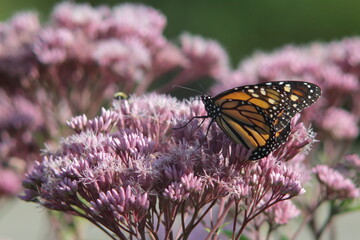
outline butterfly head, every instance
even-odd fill
[[[208,117],[213,118],[217,118],[215,117],[219,116],[221,109],[215,103],[214,99],[210,96],[206,94],[205,94],[201,96],[201,99],[203,103],[208,114]]]

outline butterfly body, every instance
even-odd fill
[[[306,82],[294,81],[284,81],[282,82],[270,82],[254,85],[250,85],[234,88],[223,92],[213,97],[206,95],[201,97],[208,115],[204,117],[211,118],[211,124],[215,121],[218,125],[233,142],[242,144],[252,151],[249,160],[256,160],[266,156],[285,142],[290,133],[290,121],[294,115],[314,103],[321,96],[321,89],[314,84]]]

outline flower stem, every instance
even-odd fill
[[[234,199],[230,199],[226,206],[225,207],[223,211],[223,212],[218,219],[217,223],[214,226],[211,231],[207,236],[205,239],[206,240],[207,240],[211,239],[215,232],[216,232],[223,222],[227,214],[233,205],[235,201]]]

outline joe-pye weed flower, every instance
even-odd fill
[[[102,229],[113,238],[125,239],[131,236],[137,238],[189,238],[194,229],[201,228],[205,237],[215,236],[228,217],[228,213],[235,207],[235,211],[232,219],[233,238],[238,238],[244,231],[249,222],[280,202],[287,200],[304,193],[299,174],[284,162],[278,160],[276,155],[271,155],[257,162],[247,161],[248,151],[240,145],[235,145],[216,127],[212,125],[208,137],[204,139],[205,126],[197,127],[199,123],[195,120],[183,128],[172,131],[173,126],[183,125],[185,120],[197,114],[206,113],[200,102],[179,101],[171,97],[163,95],[152,94],[139,97],[133,96],[126,100],[115,101],[113,108],[107,110],[103,109],[101,115],[90,120],[83,116],[73,118],[67,123],[76,132],[61,140],[59,150],[45,152],[41,162],[37,162],[34,170],[28,173],[24,182],[25,191],[24,200],[37,202],[48,208],[82,216]],[[290,135],[308,135],[304,139],[296,138],[289,148],[286,143],[279,150],[279,155],[297,156],[297,145],[302,148],[313,141],[312,135],[301,125],[295,119],[292,123],[294,131]],[[219,202],[222,206],[216,216],[203,221]],[[212,230],[208,233],[204,232],[205,227]],[[179,218],[181,225],[175,220]]]
[[[178,45],[168,40],[163,34],[167,21],[165,16],[158,10],[141,4],[121,4],[111,8],[107,6],[93,7],[88,4],[76,4],[72,2],[62,2],[55,6],[48,20],[42,25],[36,12],[20,12],[6,22],[0,23],[0,75],[1,79],[0,108],[3,113],[0,120],[0,147],[1,151],[0,168],[14,173],[18,178],[18,186],[14,183],[11,191],[2,191],[0,196],[15,196],[20,188],[19,183],[26,171],[32,167],[34,161],[40,153],[45,143],[50,146],[55,145],[59,138],[70,133],[65,123],[73,116],[84,114],[94,116],[100,107],[110,102],[115,92],[120,91],[141,95],[155,85],[166,91],[172,90],[173,83],[180,84],[197,81],[199,77],[216,76],[228,70],[227,54],[217,42],[188,34],[183,35]]]
[[[202,238],[237,238],[241,235],[256,239],[267,238],[294,217],[301,216],[302,220],[296,233],[283,234],[295,239],[306,224],[318,240],[338,214],[356,210],[359,180],[359,158],[357,154],[347,155],[358,137],[359,105],[359,38],[355,37],[327,43],[315,43],[304,46],[288,46],[271,53],[257,53],[241,62],[235,71],[230,68],[226,51],[216,41],[187,33],[181,35],[178,44],[167,39],[163,33],[167,18],[155,8],[136,4],[122,4],[111,8],[107,6],[93,7],[89,5],[65,2],[57,5],[46,24],[41,24],[35,12],[23,12],[0,24],[0,74],[1,78],[0,107],[2,114],[0,118],[0,176],[7,179],[0,184],[0,196],[15,196],[20,189],[20,178],[29,169],[23,184],[25,191],[22,196],[24,200],[36,202],[47,208],[86,218],[114,238],[189,238],[199,233]],[[313,82],[322,88],[322,98],[291,121],[292,131],[286,143],[267,157],[256,162],[247,161],[248,151],[240,145],[234,145],[214,123],[207,135],[206,123],[198,128],[199,123],[196,119],[183,128],[173,131],[173,127],[183,126],[191,117],[206,115],[202,103],[183,101],[164,95],[144,93],[151,89],[161,92],[170,92],[174,85],[182,85],[198,81],[203,77],[211,77],[216,81],[211,91],[215,94],[234,87],[268,81],[297,80]],[[94,117],[117,90],[135,94],[129,100],[115,101],[112,109],[103,108],[98,116]],[[319,206],[329,206],[327,219],[320,224],[316,222]],[[49,146],[39,158],[39,153],[45,142]],[[269,227],[265,237],[258,229]]]

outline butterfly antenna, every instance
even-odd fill
[[[199,85],[202,91],[202,95],[203,94],[206,92],[204,87],[200,84]]]
[[[205,93],[198,90],[186,87],[178,85],[174,85],[173,87],[176,87],[188,90],[198,93],[202,95]]]

